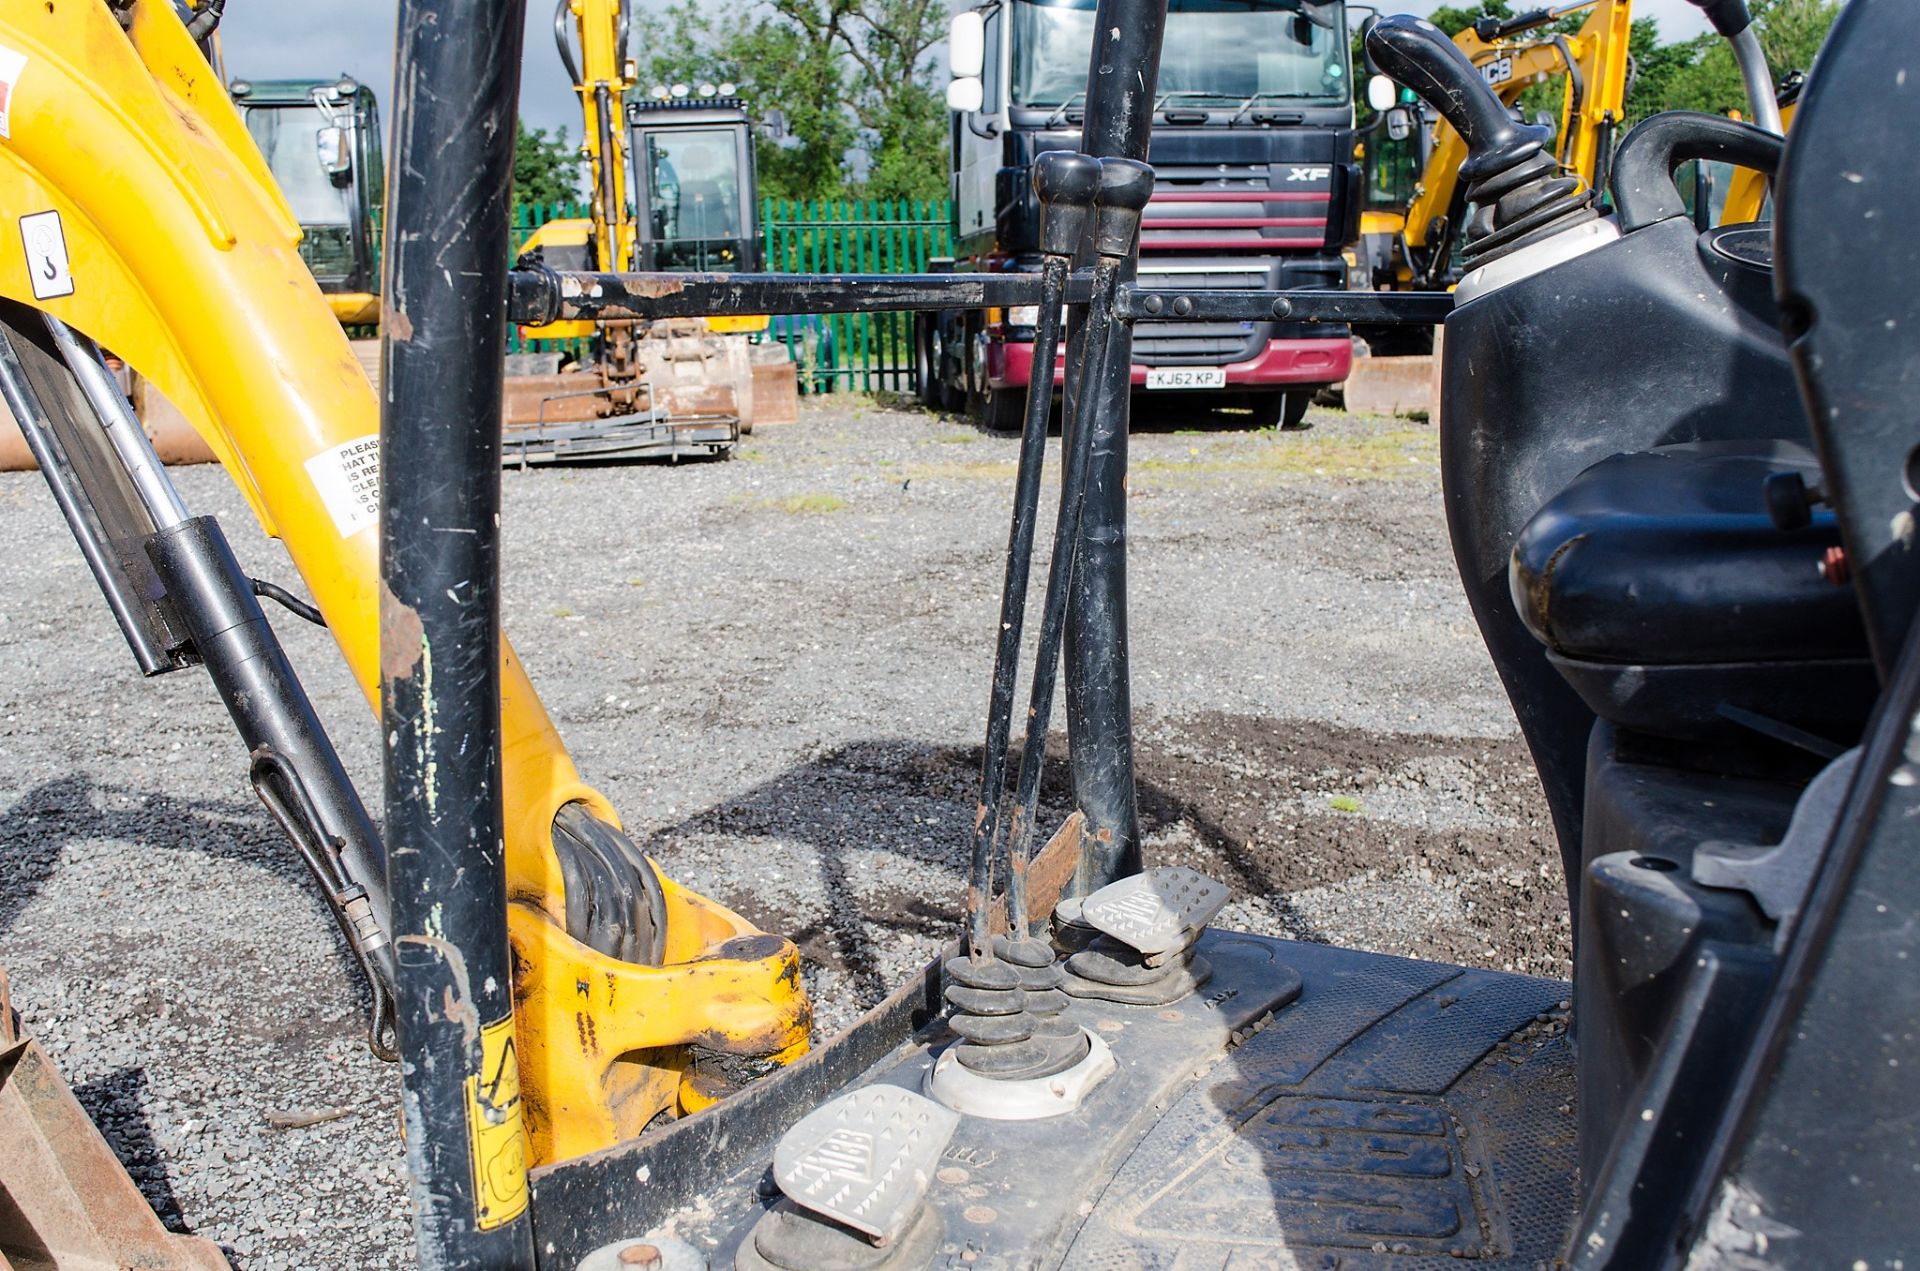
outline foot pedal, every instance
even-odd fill
[[[1192,870],[1179,867],[1160,867],[1115,882],[1083,899],[1078,924],[1101,934],[1068,959],[1062,989],[1070,995],[1133,1005],[1166,1005],[1188,996],[1211,977],[1212,967],[1192,948],[1204,929],[1224,906],[1230,894],[1226,886]]]
[[[1079,898],[1063,898],[1056,904],[1052,918],[1052,943],[1061,957],[1068,957],[1091,945],[1102,933],[1086,922],[1083,915],[1083,901]]]
[[[774,1153],[773,1176],[784,1197],[759,1221],[735,1258],[737,1271],[876,1271],[927,1264],[945,1235],[938,1210],[922,1204],[940,1157],[960,1121],[958,1114],[914,1092],[880,1084],[851,1092],[809,1113],[783,1136]]]

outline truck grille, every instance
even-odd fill
[[[1156,187],[1142,223],[1142,251],[1214,251],[1244,249],[1264,251],[1314,249],[1326,246],[1332,188],[1332,168],[1323,164],[1252,163],[1204,165],[1167,164],[1155,165]]]
[[[1189,323],[1139,321],[1134,326],[1133,361],[1142,365],[1221,364],[1255,357],[1267,341],[1269,325],[1237,322]],[[1144,287],[1187,290],[1263,289],[1273,285],[1268,261],[1248,261],[1244,265],[1234,260],[1164,262],[1143,256],[1139,270],[1139,284]]]

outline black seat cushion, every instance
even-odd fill
[[[1783,532],[1768,517],[1762,487],[1769,473],[1798,469],[1811,487],[1821,479],[1816,459],[1804,446],[1786,442],[1692,442],[1610,457],[1587,469],[1534,515],[1516,543],[1508,575],[1516,608],[1535,637],[1564,658],[1641,665],[1823,661],[1866,657],[1866,638],[1853,590],[1827,581],[1820,571],[1822,558],[1841,541],[1831,512],[1817,507],[1811,526]]]

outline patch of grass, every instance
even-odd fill
[[[1362,806],[1360,800],[1352,795],[1335,795],[1328,798],[1328,805],[1332,810],[1343,813],[1360,813]]]
[[[557,618],[564,619],[574,616],[571,609],[563,606],[553,610],[551,615]]]
[[[929,440],[941,444],[970,444],[979,441],[979,434],[972,432],[954,432],[935,435]]]
[[[1190,447],[1185,456],[1143,456],[1131,462],[1132,473],[1183,477],[1237,474],[1281,477],[1331,477],[1367,480],[1397,480],[1429,475],[1439,462],[1437,429],[1399,426],[1349,430],[1315,430],[1307,433],[1261,432],[1250,446],[1212,447],[1204,454]]]
[[[766,505],[775,510],[795,515],[824,515],[844,510],[848,505],[844,499],[830,493],[812,492],[768,501]]]

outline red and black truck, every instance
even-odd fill
[[[1358,238],[1362,180],[1354,149],[1349,32],[1340,0],[1169,0],[1149,156],[1157,181],[1142,227],[1139,273],[1143,284],[1190,289],[1337,289],[1345,286],[1344,248]],[[1079,149],[1094,0],[997,0],[955,16],[950,34],[954,250],[950,268],[959,271],[1039,269],[1038,204],[1029,179],[1033,157],[1047,149]],[[1352,349],[1346,328],[1283,322],[1140,323],[1135,326],[1131,378],[1136,390],[1206,396],[1204,404],[1250,408],[1258,425],[1298,426],[1315,389],[1347,378]],[[1032,368],[1033,313],[1017,308],[921,314],[916,329],[920,393],[928,405],[973,411],[991,428],[1016,429]]]

